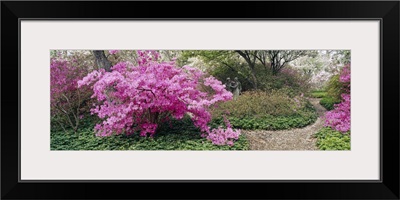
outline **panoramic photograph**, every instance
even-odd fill
[[[351,150],[351,116],[350,112],[351,50],[145,50],[80,50],[50,50],[50,151],[85,151],[89,150],[102,151],[118,150],[203,151],[227,150],[234,151],[332,151]]]

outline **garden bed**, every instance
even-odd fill
[[[81,129],[75,134],[71,129],[66,132],[59,130],[51,133],[51,150],[248,150],[249,146],[246,137],[242,134],[233,146],[223,145],[224,146],[213,145],[210,141],[205,138],[202,138],[199,130],[193,126],[193,125],[188,118],[183,121],[173,121],[170,128],[169,124],[165,124],[153,138],[147,137],[142,137],[137,134],[127,136],[123,134],[104,137],[96,137],[93,128],[94,125],[88,125]]]

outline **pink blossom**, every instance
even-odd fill
[[[344,90],[346,92],[341,95],[342,99],[341,103],[334,105],[335,108],[331,111],[325,113],[325,126],[328,126],[334,129],[343,133],[344,133],[351,130],[351,107],[350,84],[350,64],[345,66],[342,70],[339,78],[340,82],[346,83]]]
[[[209,139],[213,144],[218,145],[227,145],[232,146],[234,141],[238,139],[240,135],[240,130],[233,130],[232,128],[228,128],[224,129],[221,127],[216,128],[218,129],[213,129],[209,134],[207,137],[208,141]]]
[[[344,133],[350,130],[351,119],[350,114],[350,95],[348,94],[342,94],[342,99],[344,100],[340,103],[335,105],[335,109],[326,113],[325,116],[326,117],[325,126],[328,126],[336,130]]]
[[[139,61],[137,67],[128,62],[121,62],[113,66],[111,72],[106,72],[102,70],[95,71],[89,74],[79,82],[79,86],[88,85],[93,89],[93,94],[92,98],[96,98],[98,102],[91,110],[92,114],[96,114],[103,119],[103,122],[94,126],[98,136],[107,136],[115,134],[132,134],[139,130],[141,136],[153,136],[156,132],[159,124],[167,121],[171,119],[182,119],[186,113],[191,113],[194,125],[200,128],[203,133],[210,133],[210,128],[208,124],[212,118],[208,108],[218,102],[232,100],[232,94],[223,87],[222,83],[213,77],[208,77],[198,69],[187,66],[181,68],[176,66],[174,62],[159,62],[160,54],[156,51],[145,50],[147,51],[137,51]],[[201,85],[208,86],[213,90],[211,94],[199,90]],[[228,134],[233,134],[231,129]]]
[[[76,92],[78,90],[78,85],[77,81],[81,79],[85,76],[87,72],[84,67],[80,67],[74,62],[69,61],[65,59],[60,59],[52,58],[50,66],[50,90],[51,104],[60,103],[60,99],[64,99],[63,95],[71,94]],[[85,89],[79,89],[81,92]]]
[[[227,128],[225,129],[224,130],[221,126],[216,129],[211,130],[208,135],[207,138],[209,140],[214,144],[217,145],[227,145],[232,146],[234,145],[234,141],[238,140],[239,137],[241,133],[240,134],[240,130],[235,129],[234,131],[228,119],[224,116],[224,122]]]

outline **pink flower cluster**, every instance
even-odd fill
[[[232,99],[232,94],[225,89],[221,82],[212,77],[206,77],[200,70],[188,66],[176,67],[174,62],[157,62],[161,55],[156,51],[138,51],[138,65],[136,66],[128,62],[121,62],[112,67],[112,72],[107,72],[100,70],[94,71],[78,82],[78,86],[89,85],[93,88],[93,94],[92,98],[96,98],[99,104],[91,110],[92,114],[96,114],[105,121],[95,126],[98,136],[109,136],[113,134],[132,134],[136,131],[140,131],[140,136],[154,135],[160,123],[167,121],[172,118],[178,119],[182,119],[186,113],[190,113],[195,126],[199,127],[204,133],[209,133],[210,129],[208,123],[211,119],[211,115],[208,110],[209,106],[221,101],[227,101]],[[198,88],[202,84],[213,89],[212,94],[200,91]]]
[[[50,62],[50,85],[51,105],[58,103],[60,98],[64,98],[61,96],[70,93],[74,93],[77,89],[77,81],[86,75],[87,71],[83,68],[78,66],[77,62],[74,60],[70,61],[63,59],[59,59],[53,58]]]
[[[346,91],[341,95],[342,99],[342,103],[336,104],[334,110],[330,111],[325,114],[326,121],[325,122],[325,126],[328,126],[334,129],[343,133],[344,133],[351,130],[351,107],[350,84],[351,77],[350,68],[350,64],[343,67],[340,75],[339,80],[340,82],[345,83],[344,90],[342,91]]]
[[[351,119],[350,110],[351,99],[350,98],[350,94],[342,94],[342,99],[343,99],[341,103],[335,105],[335,109],[326,113],[325,116],[326,120],[325,122],[325,126],[328,126],[334,129],[343,133],[344,133],[350,130]]]
[[[148,50],[144,51],[138,50],[137,53],[139,59],[138,60],[138,64],[141,65],[151,64],[153,61],[157,61],[160,57],[160,54],[156,51],[152,50]]]
[[[224,129],[221,127],[216,128],[218,129],[214,129],[208,134],[207,139],[211,141],[213,144],[218,145],[227,145],[232,146],[234,145],[234,141],[238,139],[241,133],[240,134],[240,130],[233,130],[231,125],[230,123],[224,115],[225,126],[228,128]]]
[[[351,79],[350,66],[350,64],[346,65],[342,68],[342,69],[339,80],[340,80],[340,82],[346,83],[350,83]]]

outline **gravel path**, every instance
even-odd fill
[[[242,133],[245,134],[249,141],[250,146],[250,150],[318,150],[315,144],[316,140],[317,139],[312,136],[323,127],[324,121],[323,116],[326,110],[326,109],[319,104],[320,99],[316,98],[310,98],[309,101],[313,104],[317,111],[319,116],[315,123],[306,127],[287,130],[272,131],[260,130],[242,130]]]

